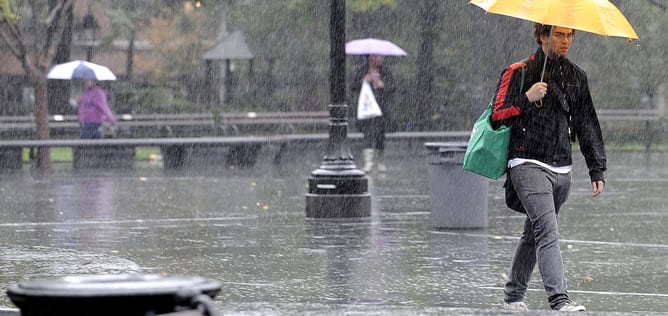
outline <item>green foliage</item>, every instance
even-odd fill
[[[121,36],[128,35],[130,30],[136,30],[136,21],[131,18],[125,11],[117,10],[109,10],[106,14],[109,19],[112,28],[112,32],[111,37],[117,37]]]
[[[171,90],[163,87],[150,87],[138,88],[131,84],[123,84],[119,83],[119,86],[115,88],[117,102],[114,105],[114,111],[118,113],[172,113],[195,112],[197,111],[195,104],[182,98],[175,96]]]
[[[394,9],[398,6],[397,0],[348,0],[346,3],[349,9],[354,12],[362,12],[372,10],[376,10],[384,6],[388,6]]]
[[[133,0],[103,0],[114,9],[110,15],[118,37],[127,36],[128,30],[140,30],[153,27],[164,34],[155,35],[156,54],[165,60],[152,84],[163,88],[135,89],[125,97],[133,101],[124,103],[134,111],[171,111],[190,108],[192,103],[175,98],[171,86],[183,90],[184,80],[194,87],[203,86],[198,80],[205,77],[201,54],[213,45],[222,22],[231,31],[242,30],[254,56],[252,72],[246,61],[235,61],[234,98],[225,110],[308,111],[323,111],[329,102],[329,27],[330,1],[294,0],[275,1],[257,0],[234,1],[230,0],[202,1],[202,7],[191,16],[183,13],[183,1]],[[385,38],[394,42],[410,53],[405,57],[387,57],[386,62],[399,82],[395,115],[401,126],[409,126],[426,106],[431,109],[431,127],[441,129],[467,129],[486,104],[498,81],[500,72],[507,64],[522,59],[535,50],[536,45],[531,36],[531,22],[487,13],[466,1],[346,0],[346,40],[367,37]],[[668,60],[662,54],[668,50],[667,21],[666,11],[649,0],[621,1],[619,6],[641,37],[641,42],[630,45],[623,39],[578,32],[570,58],[587,71],[595,103],[602,108],[649,108],[656,104],[656,94],[661,84],[668,82]],[[421,50],[425,8],[435,11],[437,18],[430,26],[434,36],[433,64],[430,69],[433,77],[430,104],[417,104],[418,78],[418,54]],[[346,65],[348,74],[352,72],[361,58],[349,56]],[[207,95],[187,95],[192,101]],[[200,90],[188,88],[190,94]]]
[[[71,162],[73,158],[72,148],[68,147],[54,147],[49,150],[52,162]],[[158,155],[162,154],[159,147],[153,147],[137,146],[136,149],[136,154],[135,156],[137,160],[149,160],[151,156]],[[22,152],[22,161],[25,163],[31,163],[29,149],[25,148]]]
[[[254,77],[239,80],[239,84],[250,83],[250,89],[255,89],[255,99],[250,104],[260,104],[269,108],[284,108],[284,104],[297,108],[316,110],[326,106],[328,91],[328,69],[329,37],[328,28],[329,8],[328,4],[320,1],[299,1],[279,2],[256,0],[241,2],[233,2],[227,5],[224,18],[230,30],[242,30],[254,55]],[[288,91],[285,94],[278,91]]]
[[[531,36],[531,23],[521,20],[487,13],[465,1],[457,2],[439,2],[435,9],[438,17],[432,26],[435,33],[432,70],[433,79],[430,105],[415,104],[417,85],[417,57],[421,43],[420,32],[423,2],[408,0],[347,0],[346,39],[377,37],[391,40],[409,52],[409,56],[387,58],[386,62],[392,69],[399,83],[398,100],[395,116],[401,125],[407,125],[415,118],[420,106],[433,108],[433,127],[441,129],[467,129],[486,104],[497,82],[501,70],[508,64],[526,57],[537,48]],[[216,6],[206,18],[214,21],[225,20],[229,30],[242,30],[254,55],[255,76],[246,78],[257,93],[249,93],[244,100],[251,107],[263,106],[267,110],[323,110],[329,102],[329,1],[306,1],[302,0],[280,1],[249,0],[242,2],[231,1],[223,4],[205,3]],[[640,47],[629,46],[624,39],[579,33],[573,48],[572,59],[589,73],[591,89],[596,103],[599,107],[632,107],[638,105],[643,90],[652,89],[666,80],[666,59],[659,53],[666,50],[667,37],[661,30],[667,21],[665,12],[651,5],[649,1],[626,1],[620,7],[643,39]],[[359,58],[350,56],[346,65],[348,74],[355,68]],[[235,107],[243,107],[243,103],[235,103]]]
[[[67,147],[54,147],[50,148],[49,152],[51,159],[51,161],[56,162],[71,162],[73,158],[72,148]],[[22,161],[25,163],[31,163],[30,153],[30,149],[24,148],[22,152]]]
[[[668,82],[668,62],[663,53],[668,50],[668,37],[665,31],[668,14],[666,10],[647,1],[623,1],[618,8],[623,12],[640,37],[640,41],[635,41],[630,44],[623,38],[613,37],[608,38],[582,32],[578,33],[575,43],[576,62],[583,63],[589,75],[593,98],[600,107],[611,108],[653,108],[657,101],[652,99],[657,93],[659,86]]]
[[[197,28],[197,24],[196,23],[192,18],[185,14],[179,14],[177,17],[177,27],[178,31],[185,34],[188,33],[192,33],[196,32]]]
[[[0,23],[15,23],[19,20],[17,16],[14,12],[11,5],[10,0],[0,0]]]

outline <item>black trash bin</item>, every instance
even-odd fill
[[[435,142],[425,144],[428,154],[427,160],[431,194],[431,219],[433,227],[442,228],[457,228],[462,229],[487,227],[488,197],[488,180],[476,174],[463,170],[464,155],[467,148],[467,142]]]
[[[164,277],[156,275],[130,274],[121,275],[90,275],[68,276],[50,279],[24,281],[8,289],[7,293],[12,302],[19,308],[22,316],[53,316],[58,315],[81,316],[86,315],[109,316],[135,316],[156,315],[174,313],[173,315],[218,315],[213,306],[213,299],[221,289],[221,284],[217,281],[196,277]]]

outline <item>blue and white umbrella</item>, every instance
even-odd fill
[[[91,79],[100,81],[105,80],[117,80],[116,76],[112,73],[110,69],[104,66],[85,61],[77,60],[66,63],[54,65],[47,74],[47,79],[60,79],[64,80],[81,79]]]

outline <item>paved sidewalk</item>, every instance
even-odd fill
[[[501,182],[490,182],[488,228],[479,230],[440,230],[432,227],[426,159],[421,153],[400,155],[389,151],[387,174],[370,176],[374,207],[371,218],[352,220],[313,220],[304,218],[304,198],[308,174],[320,164],[316,157],[299,156],[278,167],[265,166],[250,170],[232,169],[170,175],[148,165],[131,172],[109,172],[75,173],[65,170],[44,181],[23,174],[0,177],[3,210],[0,214],[1,255],[0,282],[4,288],[23,279],[82,273],[118,273],[138,271],[168,275],[197,275],[222,281],[223,289],[215,300],[223,315],[484,315],[511,314],[501,309],[501,289],[523,218],[503,206]],[[592,315],[657,314],[668,312],[668,237],[666,193],[668,186],[668,153],[611,153],[605,196],[595,200],[588,195],[590,189],[582,161],[577,161],[572,195],[560,216],[560,230],[567,276],[572,297],[589,308]],[[536,271],[527,302],[535,315],[551,315]],[[3,296],[0,305],[11,312],[12,304]]]

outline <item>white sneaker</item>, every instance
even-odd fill
[[[529,311],[529,310],[527,306],[524,302],[520,301],[519,302],[505,303],[504,301],[504,309],[518,311]]]
[[[586,311],[586,308],[584,306],[580,305],[575,302],[572,301],[570,302],[558,309],[558,311],[563,312],[582,312]]]

